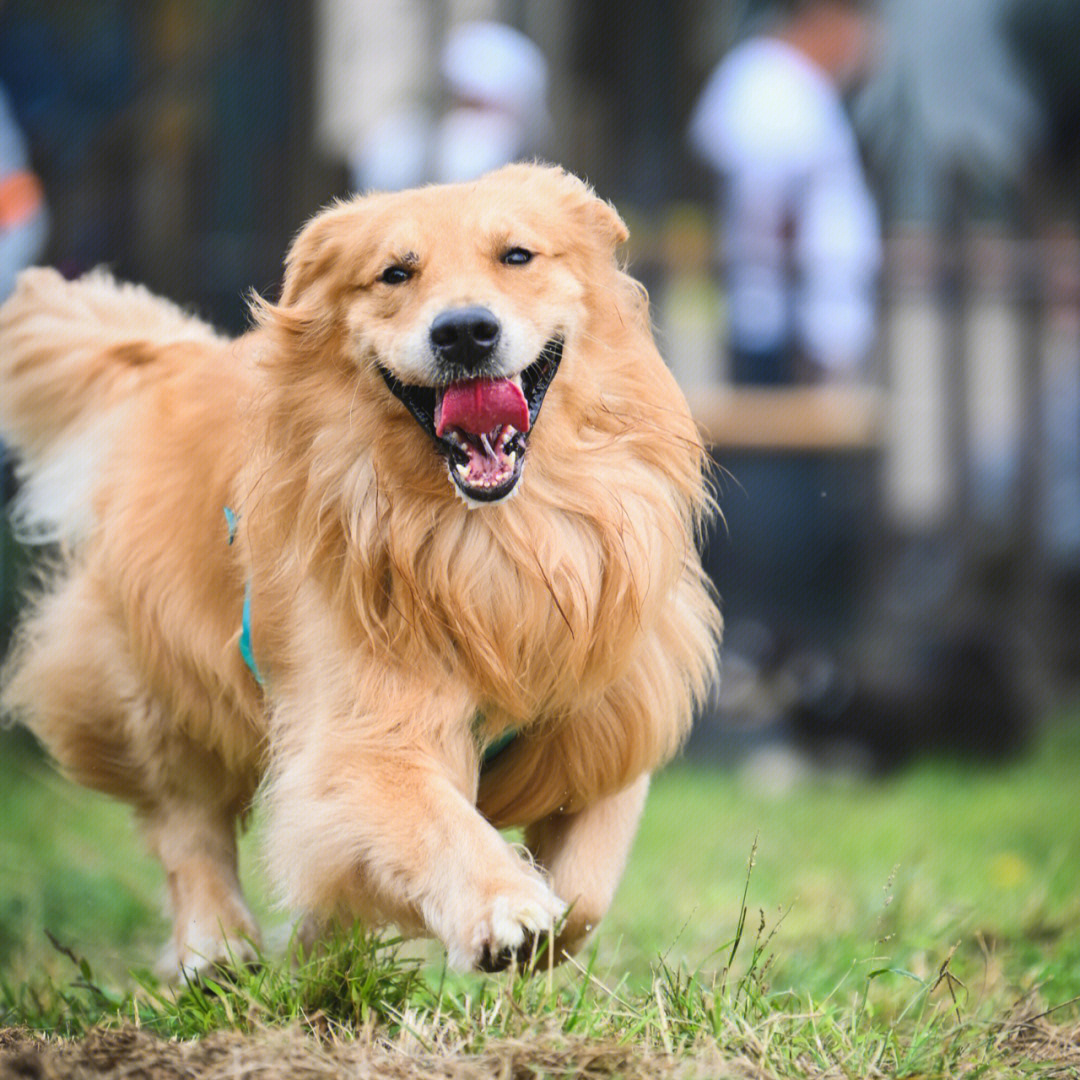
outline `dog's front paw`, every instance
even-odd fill
[[[568,908],[541,880],[526,877],[523,881],[494,890],[471,920],[471,924],[459,940],[447,942],[448,961],[451,967],[461,970],[475,969],[490,972],[501,970],[513,964],[525,964],[532,955],[538,941],[545,935],[549,941]]]
[[[193,981],[228,977],[229,973],[253,968],[260,963],[257,932],[252,924],[232,936],[221,934],[190,938],[179,944],[174,940],[155,966],[156,974],[165,981]]]

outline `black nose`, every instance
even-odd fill
[[[476,372],[491,355],[499,339],[500,325],[497,319],[488,309],[478,306],[470,306],[450,310],[442,313],[433,320],[430,330],[430,338],[433,350],[438,359],[448,365],[456,367],[466,372]]]

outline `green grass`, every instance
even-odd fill
[[[60,780],[21,740],[2,735],[0,757],[0,1024],[76,1036],[97,1024],[142,1030],[184,1039],[241,1031],[249,1060],[264,1052],[278,1063],[319,1046],[322,1061],[341,1064],[357,1054],[391,1054],[395,1069],[412,1062],[420,1076],[435,1055],[448,1075],[484,1075],[483,1062],[514,1075],[650,1075],[843,1076],[1080,1075],[1080,810],[1080,727],[1072,717],[1049,728],[1029,755],[992,769],[947,761],[926,762],[886,781],[815,780],[779,797],[767,796],[734,773],[678,765],[657,779],[623,887],[590,952],[552,974],[541,959],[533,978],[450,976],[437,953],[351,931],[298,967],[282,959],[288,927],[273,910],[258,872],[257,835],[244,841],[243,870],[254,905],[283,946],[231,978],[178,987],[160,985],[147,972],[167,931],[158,870],[143,853],[123,808]],[[164,1051],[136,1040],[146,1054]]]

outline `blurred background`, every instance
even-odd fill
[[[586,177],[630,225],[629,269],[650,288],[658,341],[708,437],[722,517],[704,550],[728,619],[723,684],[701,719],[688,753],[703,761],[741,762],[773,786],[816,770],[883,771],[929,749],[998,757],[1022,748],[1048,710],[1076,695],[1080,623],[1080,6],[1072,0],[593,0],[6,0],[0,7],[0,289],[19,265],[38,259],[73,276],[102,263],[237,333],[245,328],[248,290],[274,295],[289,238],[318,206],[350,191],[464,177],[514,158],[541,156]],[[0,635],[9,632],[24,557],[3,534]]]

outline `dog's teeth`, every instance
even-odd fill
[[[469,467],[468,463],[461,463],[454,466],[459,475],[463,479],[467,479],[469,471]]]

